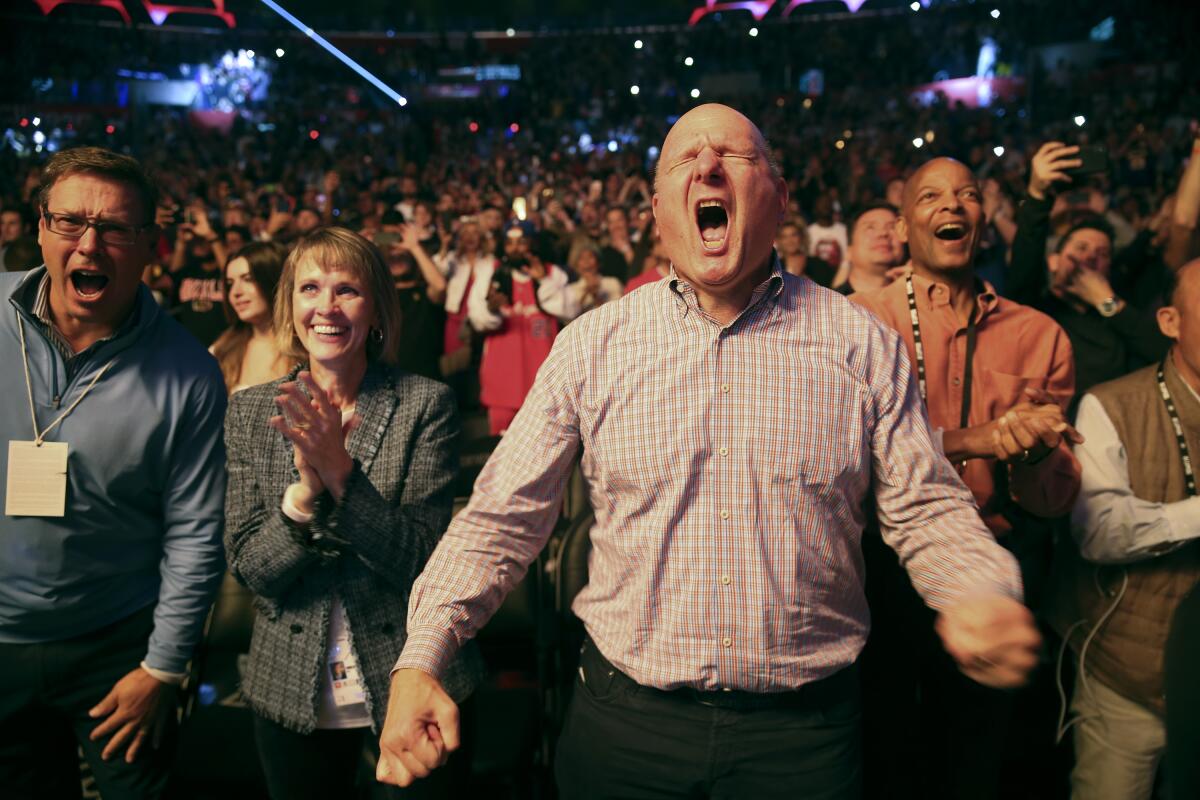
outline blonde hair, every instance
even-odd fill
[[[392,276],[378,248],[359,234],[342,227],[325,227],[317,229],[300,239],[286,260],[276,294],[274,310],[274,322],[280,353],[291,360],[306,361],[308,355],[295,330],[292,299],[295,287],[297,268],[302,261],[309,260],[324,272],[343,269],[355,276],[364,286],[375,313],[377,333],[367,338],[367,358],[390,364],[396,364],[400,342],[401,313]]]

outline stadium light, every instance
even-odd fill
[[[632,85],[630,88],[630,93],[635,96],[639,94],[640,88],[638,85]]]
[[[643,41],[639,39],[637,39],[634,43],[634,48],[639,50],[643,48]]]
[[[1078,115],[1073,118],[1075,123],[1078,127],[1082,127],[1086,122],[1086,118],[1082,115]]]
[[[261,0],[263,4],[270,8],[353,70],[401,106],[407,105],[408,100],[321,36],[273,0]]]
[[[689,56],[684,59],[683,65],[691,67],[694,63],[694,59]]]
[[[920,137],[912,139],[912,143],[915,148],[920,149],[925,143],[924,139]]]
[[[998,19],[1000,16],[1000,10],[997,8],[991,10],[990,15],[993,19]]]
[[[697,88],[693,88],[690,93],[691,98],[698,98],[700,95],[700,90]]]
[[[759,32],[758,27],[753,27],[749,29],[749,37],[757,37]]]
[[[1003,156],[1005,152],[1005,148],[1002,146],[997,146],[992,149],[996,157],[999,158]]]

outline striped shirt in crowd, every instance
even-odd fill
[[[454,520],[411,593],[408,643],[396,667],[416,667],[438,676],[454,650],[477,631],[521,578],[552,532],[565,484],[582,445],[582,467],[595,513],[588,583],[572,604],[598,648],[613,664],[644,686],[779,692],[825,677],[856,661],[869,629],[860,543],[867,494],[873,494],[885,540],[897,550],[921,595],[935,609],[973,591],[1022,596],[1017,563],[993,540],[953,467],[932,447],[928,424],[900,337],[868,313],[811,281],[782,273],[777,263],[738,318],[724,327],[702,312],[693,288],[674,274],[581,317],[561,332],[524,405],[482,473],[468,507]]]

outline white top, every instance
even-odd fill
[[[336,652],[341,640],[352,641],[349,621],[339,594],[333,592],[329,626],[327,633],[327,653],[321,664],[321,682],[318,700],[316,729],[344,729],[369,727],[372,721],[365,703],[338,706],[334,699],[334,690],[329,664],[341,660],[342,654]],[[313,515],[300,510],[293,501],[293,484],[286,490],[281,503],[281,511],[292,520],[302,524],[312,521]],[[343,428],[353,418],[355,408],[342,409]]]
[[[1085,394],[1078,409],[1076,427],[1087,441],[1075,447],[1074,452],[1082,468],[1081,486],[1072,516],[1072,531],[1086,560],[1101,563],[1131,563],[1168,553],[1200,537],[1200,496],[1170,503],[1156,503],[1140,499],[1133,494],[1130,483],[1127,452],[1100,401],[1093,394]]]

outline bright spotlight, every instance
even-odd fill
[[[643,41],[639,39],[634,41],[634,48],[639,50],[643,48]]]
[[[911,11],[916,12],[920,10],[920,3],[915,1],[910,4]]]
[[[1005,152],[1005,148],[1002,146],[997,146],[993,148],[993,152],[998,159],[1003,156]]]
[[[1000,16],[1000,9],[991,9],[990,16],[994,19],[998,19]]]
[[[511,28],[507,28],[505,32],[507,37],[514,37],[516,32],[515,33],[515,29]]]
[[[913,147],[918,149],[922,147],[925,143],[924,138],[918,137],[912,140]]]
[[[280,58],[282,58],[285,54],[285,50],[282,48],[277,48],[275,51],[276,56]]]
[[[694,63],[694,59],[689,56],[684,59],[683,65],[691,67]]]
[[[757,27],[753,27],[749,29],[749,36],[754,37],[758,36],[759,31]]]
[[[1077,126],[1082,127],[1086,122],[1086,117],[1082,115],[1078,115],[1074,117],[1074,121]]]
[[[630,88],[631,95],[638,95],[640,90],[639,86],[633,84]]]
[[[388,96],[403,107],[408,101],[397,92],[338,48],[329,42],[273,0],[262,0],[262,2],[298,29],[302,31],[332,55]]]
[[[691,98],[698,98],[700,95],[700,90],[697,88],[693,88],[690,93]]]

